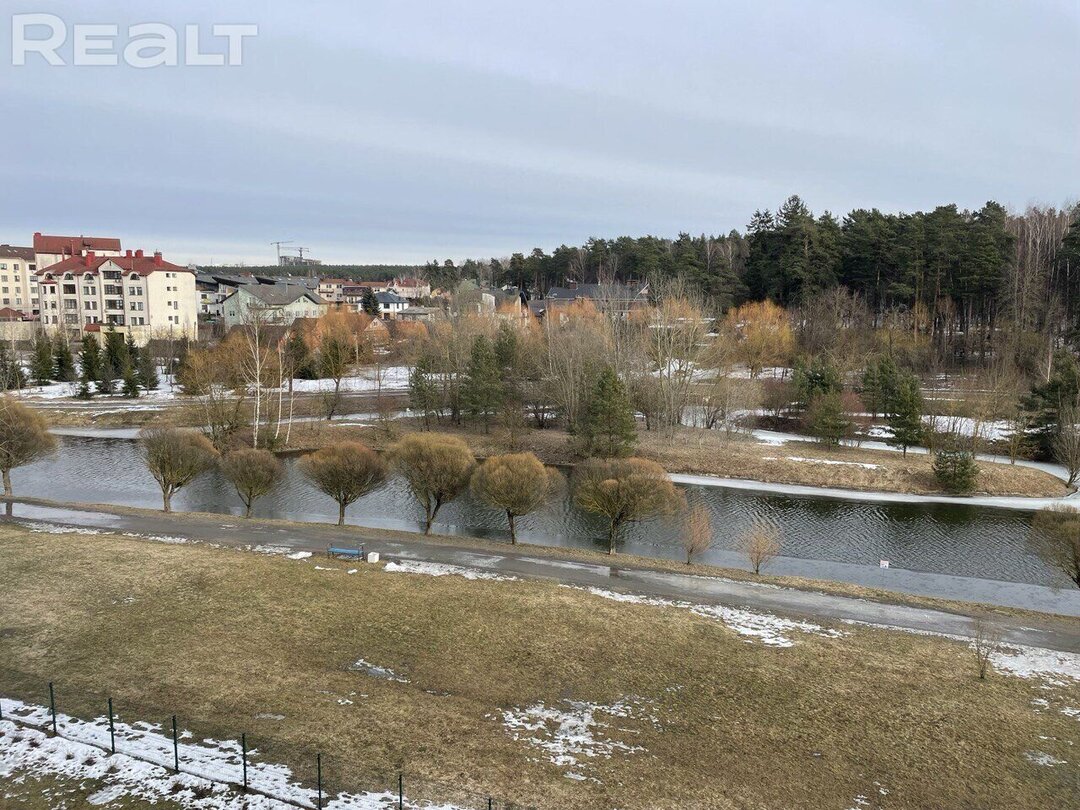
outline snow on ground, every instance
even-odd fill
[[[392,669],[371,663],[362,658],[360,658],[349,667],[350,670],[363,672],[373,677],[401,683],[409,683],[408,679],[398,675]]]
[[[823,459],[817,459],[795,456],[785,456],[786,460],[797,462],[815,464],[830,465],[853,466],[865,469],[872,470],[879,469],[881,465],[870,463],[865,463],[844,461]],[[763,457],[763,461],[773,461],[780,460],[776,457],[768,456],[770,457]]]
[[[189,732],[181,735],[180,752],[181,774],[172,773],[173,752],[171,738],[158,724],[115,722],[117,755],[105,754],[109,744],[108,721],[104,716],[87,722],[58,713],[57,722],[61,737],[49,737],[44,731],[50,721],[48,708],[4,698],[4,721],[0,721],[0,778],[5,782],[0,797],[18,797],[18,786],[24,775],[39,776],[51,775],[77,780],[100,780],[106,785],[88,799],[90,804],[105,804],[128,797],[154,804],[168,799],[193,810],[284,810],[289,806],[273,798],[252,794],[243,797],[225,784],[241,782],[241,748],[238,741],[208,739],[194,743]],[[252,788],[303,807],[316,807],[316,790],[301,785],[286,766],[254,761],[258,751],[249,748],[248,778]],[[389,792],[368,792],[357,794],[340,794],[322,805],[328,810],[389,810],[397,805],[397,795]],[[406,800],[405,807],[433,810],[461,810],[455,806],[421,804]],[[37,728],[25,728],[7,718],[16,718]]]
[[[340,392],[358,392],[375,391],[379,389],[381,376],[381,389],[385,391],[408,389],[409,379],[409,368],[404,366],[394,366],[381,369],[381,375],[378,370],[372,367],[365,367],[359,375],[344,377],[341,381]],[[333,392],[334,382],[330,379],[302,380],[297,378],[293,383],[293,391],[297,393],[312,393]]]
[[[757,639],[768,646],[789,647],[795,645],[789,635],[798,632],[834,638],[844,636],[842,632],[825,628],[813,623],[782,618],[774,615],[718,605],[704,605],[647,596],[617,592],[594,587],[582,588],[575,586],[561,586],[584,590],[594,595],[620,602],[687,609],[696,615],[721,621],[731,630],[750,639]]]
[[[440,563],[417,561],[404,560],[396,562],[387,562],[384,568],[385,571],[390,572],[420,574],[439,577],[440,576],[456,575],[471,580],[483,580],[516,581],[518,577],[510,575],[504,575],[472,568]]]
[[[1006,642],[1000,642],[990,656],[991,663],[996,670],[1018,677],[1029,679],[1039,678],[1049,685],[1064,686],[1069,681],[1080,682],[1080,653],[1053,650]],[[972,641],[967,637],[951,634],[848,619],[843,619],[844,624],[944,638],[971,645]]]
[[[595,704],[581,701],[563,700],[556,706],[549,706],[542,702],[524,708],[504,710],[502,714],[503,725],[513,739],[539,749],[550,762],[560,767],[571,769],[564,774],[568,779],[581,780],[586,778],[581,772],[591,759],[644,752],[645,748],[623,741],[620,737],[637,734],[637,729],[622,729],[617,725],[620,719],[643,720],[660,729],[660,725],[648,702],[635,698],[625,698],[611,705]]]
[[[156,535],[127,532],[120,533],[106,530],[33,521],[19,521],[22,526],[35,533],[59,534],[106,535],[121,536],[172,544],[183,544],[188,542],[188,538],[165,535]]]
[[[1059,759],[1051,755],[1044,752],[1032,751],[1027,751],[1024,756],[1031,762],[1037,765],[1053,767],[1059,765],[1068,764],[1065,760]]]

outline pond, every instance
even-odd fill
[[[737,547],[739,538],[754,521],[766,521],[779,528],[784,556],[877,566],[880,559],[888,559],[894,568],[1043,585],[1068,584],[1060,574],[1046,566],[1026,545],[1032,515],[1028,512],[953,504],[880,503],[820,497],[790,496],[706,486],[685,486],[688,501],[704,504],[711,514],[715,534],[714,547],[699,559],[721,563],[723,554]],[[92,502],[160,508],[160,490],[137,456],[137,444],[129,439],[63,436],[59,453],[13,473],[16,494],[74,502]],[[577,509],[564,497],[539,512],[519,520],[519,541],[536,544],[606,549],[604,522]],[[304,521],[336,522],[336,503],[312,487],[298,471],[295,458],[288,458],[286,482],[256,503],[256,516]],[[391,478],[383,488],[356,502],[346,513],[349,524],[417,531],[422,513],[401,479]],[[504,515],[464,496],[442,508],[436,531],[499,539],[509,538]],[[241,504],[230,484],[216,470],[195,481],[174,498],[174,509],[239,514]],[[678,559],[681,554],[675,520],[661,519],[626,527],[619,549],[637,555]]]

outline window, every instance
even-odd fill
[[[4,294],[8,294],[9,292],[9,288],[7,287],[3,287],[0,291]]]
[[[64,309],[69,310],[73,310],[78,308],[78,304],[77,300],[65,299],[64,302]]]
[[[142,288],[135,286],[129,286],[128,291],[129,296],[142,296]]]
[[[8,282],[8,277],[5,273],[4,275],[0,276],[0,282],[4,282],[4,283]]]
[[[123,310],[123,304],[122,300],[108,299],[105,302],[105,309]]]
[[[10,299],[8,298],[3,298],[3,305],[9,305],[10,303]]]
[[[93,296],[96,294],[96,290],[92,287],[87,286],[83,288],[83,296]]]
[[[84,302],[84,309],[89,310],[97,310],[97,302],[92,300]]]
[[[77,325],[79,322],[79,316],[76,314],[65,314],[64,319],[64,323],[70,325]]]
[[[93,315],[86,315],[85,318],[85,324],[91,324],[98,323],[98,317]]]
[[[143,311],[143,301],[130,301],[129,306],[130,310],[135,311]]]
[[[116,281],[121,280],[122,275],[120,271],[103,271],[102,275],[105,280]]]
[[[122,285],[114,285],[106,284],[104,287],[104,294],[108,296],[123,296],[123,289]]]
[[[77,284],[63,284],[63,293],[66,295],[75,295],[77,291]]]

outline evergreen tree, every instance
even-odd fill
[[[471,416],[483,418],[485,433],[489,432],[491,416],[495,414],[503,400],[503,389],[501,375],[492,343],[485,335],[479,335],[474,340],[466,373],[466,381],[464,391],[466,409]]]
[[[73,382],[77,377],[74,360],[68,340],[63,334],[58,334],[55,339],[53,349],[53,355],[54,367],[53,378],[58,381],[65,382]]]
[[[21,365],[8,348],[7,343],[0,343],[0,391],[20,390],[26,386],[27,381]]]
[[[823,356],[818,356],[808,366],[801,360],[796,361],[792,379],[795,396],[801,408],[807,408],[813,400],[820,396],[831,394],[839,394],[843,387],[838,369]]]
[[[409,395],[410,407],[423,415],[425,429],[430,426],[431,416],[437,413],[439,405],[439,390],[432,376],[432,360],[424,354],[410,373],[409,382]]]
[[[946,491],[957,494],[965,494],[971,492],[975,486],[978,474],[978,467],[971,452],[954,447],[940,449],[935,456],[933,464],[934,473],[938,482]]]
[[[96,338],[90,334],[86,334],[82,340],[80,356],[80,367],[84,378],[90,382],[96,382],[99,378],[101,371],[101,356],[100,347]]]
[[[97,386],[98,393],[110,395],[115,393],[116,389],[116,380],[117,374],[114,366],[109,358],[105,357],[101,364]]]
[[[122,393],[125,397],[134,399],[140,397],[139,381],[139,377],[135,368],[130,363],[123,371],[123,384]]]
[[[286,363],[291,372],[291,377],[298,379],[316,379],[318,375],[315,360],[302,332],[297,328],[292,328],[289,333],[284,350]]]
[[[89,379],[85,372],[80,374],[76,397],[80,399],[88,400],[92,398],[94,394],[93,388]]]
[[[833,391],[816,396],[811,402],[806,415],[806,425],[811,434],[824,444],[831,446],[839,445],[841,440],[850,436],[853,426],[852,420],[845,411],[840,393]]]
[[[113,371],[113,378],[128,365],[129,358],[127,348],[124,341],[124,335],[115,331],[115,328],[110,326],[109,330],[105,334],[104,356]]]
[[[364,290],[361,302],[361,308],[363,312],[374,318],[379,318],[381,314],[379,305],[375,291],[369,287]]]
[[[127,364],[137,371],[139,366],[140,350],[136,345],[132,333],[128,332],[125,339],[124,348]]]
[[[602,457],[616,457],[629,455],[637,441],[637,433],[634,415],[626,389],[610,365],[600,373],[592,392],[580,430],[583,447],[585,454]]]
[[[159,387],[160,382],[157,364],[150,351],[144,348],[138,355],[138,361],[137,372],[138,384],[147,392],[155,390]]]
[[[887,416],[894,414],[900,374],[890,355],[881,355],[869,361],[862,377],[861,395],[865,405],[873,416],[882,413]]]
[[[1053,356],[1052,369],[1048,382],[1033,387],[1031,392],[1023,401],[1024,407],[1033,414],[1032,422],[1033,436],[1037,444],[1039,458],[1046,459],[1053,459],[1053,444],[1057,433],[1061,409],[1080,405],[1080,364],[1072,354],[1063,348]]]
[[[45,385],[52,381],[55,367],[52,344],[45,332],[41,331],[35,335],[32,347],[31,366],[31,375],[37,385]]]
[[[901,447],[905,457],[909,447],[920,444],[924,440],[925,430],[922,420],[923,402],[918,380],[913,374],[904,374],[899,381],[892,411],[888,419],[892,435],[887,441],[891,446]]]

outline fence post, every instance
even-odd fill
[[[178,743],[177,722],[176,715],[172,715],[172,733],[174,752],[174,772],[179,773]]]
[[[241,743],[242,745],[242,756],[243,778],[243,787],[245,794],[248,790],[247,757],[246,734],[242,733]]]
[[[398,785],[398,791],[399,797],[398,806],[399,810],[402,810],[403,806],[403,775],[399,772]]]
[[[50,710],[52,725],[52,729],[54,736],[57,735],[57,728],[55,704],[54,691],[54,687],[53,682],[49,682]]]
[[[321,753],[317,753],[317,810],[321,810],[322,806],[322,787],[321,764]]]
[[[114,721],[113,702],[111,696],[108,699],[108,714],[110,739],[111,753],[115,754],[116,751],[115,746],[115,734]]]

